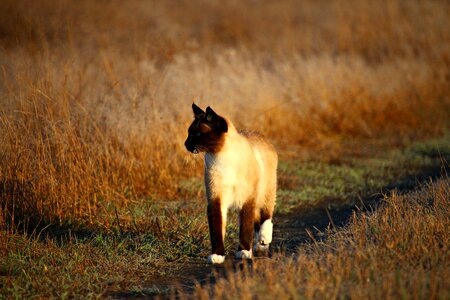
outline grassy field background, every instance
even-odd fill
[[[145,288],[159,278],[173,276],[189,260],[207,256],[209,249],[202,183],[202,158],[187,153],[183,144],[192,115],[190,106],[193,101],[202,106],[210,105],[219,113],[235,121],[237,126],[259,130],[273,142],[280,154],[279,183],[277,214],[282,215],[302,206],[326,206],[332,208],[357,203],[366,196],[439,165],[448,166],[450,105],[450,5],[445,1],[288,1],[134,1],[100,0],[96,1],[4,0],[0,3],[0,293],[6,297],[98,297],[111,291],[132,290],[139,296],[162,292]],[[356,297],[335,278],[324,278],[323,288],[334,284],[337,297]],[[448,295],[448,286],[441,281],[433,291],[438,298]],[[232,253],[236,224],[231,223],[226,251]],[[428,189],[442,189],[448,197],[448,178],[444,175],[444,180]],[[322,246],[307,258],[321,260],[327,254]],[[413,286],[402,285],[406,294],[424,298]],[[448,246],[448,233],[430,242]],[[292,262],[282,262],[292,265],[292,275],[302,271]],[[448,258],[439,251],[439,263],[448,263]],[[373,288],[365,290],[369,297],[377,298]],[[441,227],[449,220],[436,217]],[[381,258],[372,252],[371,261]],[[299,251],[299,258],[311,250]]]

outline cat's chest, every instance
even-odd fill
[[[217,155],[205,154],[205,175],[208,177],[209,181],[215,185],[238,185],[240,180],[242,180],[242,168],[241,159],[237,153],[226,153],[228,154]]]

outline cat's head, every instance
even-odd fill
[[[224,135],[228,130],[228,125],[225,119],[218,115],[208,106],[205,112],[194,103],[193,102],[192,107],[195,118],[188,130],[188,136],[185,142],[185,145],[188,151],[195,153],[204,152],[215,153],[219,152],[223,145],[225,139]]]

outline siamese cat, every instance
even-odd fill
[[[239,247],[235,257],[252,259],[252,248],[254,233],[256,233],[256,240],[253,250],[267,252],[272,239],[273,224],[272,219],[275,204],[277,181],[277,166],[278,158],[274,147],[262,136],[256,133],[238,131],[230,120],[218,115],[209,107],[204,111],[193,103],[192,107],[195,118],[188,130],[188,136],[185,142],[186,149],[195,154],[203,151],[205,164],[204,173],[207,201],[207,212],[212,250],[208,258],[209,263],[220,264],[224,262],[224,240],[228,209],[237,208],[239,215]]]

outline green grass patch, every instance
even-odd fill
[[[448,164],[450,157],[450,138],[448,135],[442,138],[414,144],[405,149],[382,152],[375,156],[369,157],[353,157],[343,158],[339,163],[331,164],[319,161],[309,161],[303,162],[296,160],[281,161],[279,165],[280,181],[276,210],[277,213],[286,213],[300,205],[316,205],[320,203],[333,207],[344,205],[352,205],[371,194],[383,192],[383,188],[394,184],[405,185],[412,185],[416,182],[414,176],[431,169]]]

